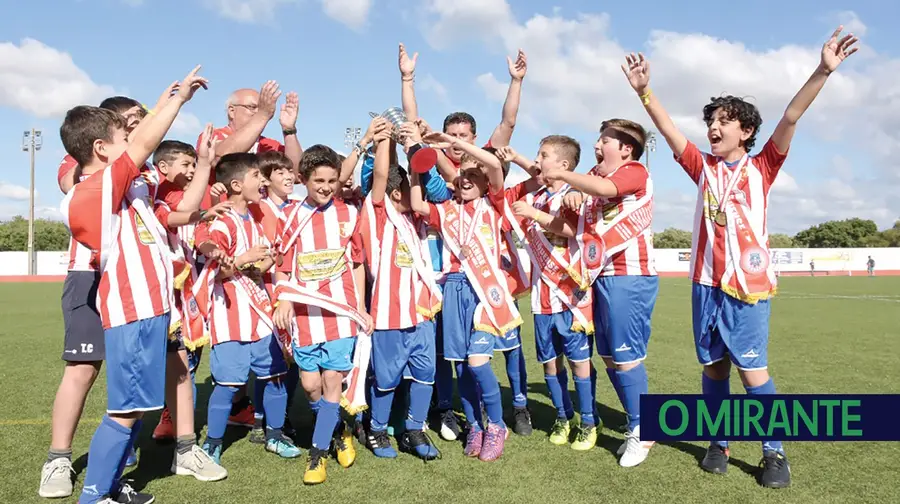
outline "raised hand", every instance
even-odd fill
[[[848,57],[857,51],[859,47],[854,45],[859,39],[851,33],[839,39],[844,26],[839,26],[833,33],[829,40],[823,45],[821,56],[821,66],[829,73],[835,71],[840,64]]]
[[[373,137],[373,140],[376,144],[382,141],[390,140],[392,137],[393,129],[393,125],[385,120],[384,126],[377,130]]]
[[[376,135],[384,129],[388,124],[387,120],[381,116],[375,116],[371,121],[360,143],[364,147],[374,141]]]
[[[456,139],[442,132],[436,131],[432,131],[423,137],[423,141],[435,148],[442,149],[450,148],[454,144],[456,143]]]
[[[285,103],[281,105],[280,121],[282,128],[285,129],[294,128],[296,125],[299,109],[299,98],[297,93],[292,91],[292,92],[287,93]]]
[[[429,124],[422,118],[418,118],[415,122],[419,129],[420,135],[423,137],[427,135],[433,131]]]
[[[170,98],[176,94],[180,85],[180,81],[175,81],[170,84],[160,96],[157,101],[152,111],[157,112],[161,109]]]
[[[197,75],[202,65],[198,65],[192,70],[178,86],[177,92],[175,95],[184,102],[190,101],[194,94],[199,88],[208,89],[208,80],[204,77]]]
[[[416,51],[410,59],[403,43],[399,43],[399,49],[398,64],[401,75],[404,78],[411,78],[414,73],[418,54]]]
[[[632,53],[626,56],[626,64],[623,64],[621,67],[633,89],[640,94],[644,94],[649,85],[650,76],[649,61],[645,59],[642,53],[636,54]]]
[[[527,59],[526,55],[522,49],[518,50],[516,61],[514,61],[509,57],[507,57],[509,72],[512,79],[517,80],[522,80],[526,74],[527,70]]]
[[[217,182],[211,186],[210,191],[210,195],[212,199],[219,199],[222,195],[227,194],[227,189],[224,184],[220,182]]]
[[[413,122],[407,122],[402,124],[399,130],[399,134],[400,138],[404,140],[404,143],[412,142],[413,143],[418,143],[422,141],[421,133],[419,127]]]
[[[270,119],[275,115],[277,100],[281,96],[281,92],[276,81],[270,80],[263,85],[259,93],[257,113],[263,114]]]
[[[576,212],[580,211],[582,204],[584,200],[584,195],[580,192],[572,191],[564,195],[563,203],[565,207],[571,211]]]
[[[496,152],[496,156],[503,162],[512,162],[519,154],[510,146],[505,146],[500,148]]]
[[[522,218],[533,219],[535,214],[535,208],[524,201],[517,201],[513,203],[511,208],[515,216]]]
[[[198,160],[209,160],[208,151],[212,144],[213,131],[214,129],[212,123],[207,123],[201,135],[197,151]]]

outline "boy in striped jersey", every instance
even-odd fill
[[[218,260],[208,263],[197,285],[215,283],[210,293],[212,300],[208,316],[212,341],[210,369],[216,385],[209,399],[207,439],[202,447],[218,464],[221,458],[223,438],[234,395],[240,387],[246,384],[251,370],[259,382],[266,383],[262,407],[266,412],[266,450],[285,458],[297,458],[302,452],[282,433],[287,397],[281,378],[287,370],[280,343],[273,333],[271,300],[262,283],[262,275],[274,265],[275,259],[261,225],[250,211],[249,205],[261,201],[262,180],[256,155],[248,153],[233,153],[222,156],[216,167],[216,180],[226,186],[232,208],[210,226],[210,240],[234,260],[232,265],[219,264]]]
[[[775,294],[777,280],[769,257],[767,212],[768,194],[786,158],[797,123],[842,61],[857,50],[857,38],[850,34],[840,38],[843,27],[839,26],[822,47],[820,64],[791,101],[769,139],[758,154],[750,156],[762,120],[755,106],[739,98],[731,96],[715,98],[702,109],[712,153],[703,153],[680,132],[649,87],[649,64],[641,54],[627,56],[623,70],[654,123],[666,140],[676,159],[698,187],[698,200],[694,221],[691,274],[693,282],[692,299],[695,344],[698,359],[703,366],[702,389],[704,394],[721,397],[730,393],[730,368],[737,367],[746,392],[752,395],[777,393],[767,369],[767,351],[769,336],[770,300]],[[784,488],[791,484],[791,470],[780,441],[763,441],[760,483],[768,488]],[[718,475],[726,472],[730,454],[727,441],[717,441],[710,444],[701,465],[704,470]]]
[[[130,502],[152,503],[153,496],[138,493],[119,482],[125,466],[127,451],[139,434],[144,412],[161,409],[164,401],[165,375],[158,370],[165,368],[166,344],[169,327],[172,272],[167,243],[163,242],[164,231],[152,210],[152,192],[139,170],[162,140],[181,108],[200,87],[206,87],[206,79],[197,75],[198,66],[181,83],[177,92],[151,117],[144,120],[131,142],[127,141],[124,118],[114,112],[92,107],[79,106],[69,111],[59,131],[64,145],[83,170],[94,171],[93,175],[75,185],[62,202],[61,209],[66,224],[75,239],[99,254],[99,268],[102,272],[98,290],[98,305],[105,333],[108,391],[107,412],[97,429],[90,445],[87,471],[80,500],[83,504]]]
[[[640,441],[640,396],[649,390],[644,362],[650,337],[652,315],[658,291],[658,279],[655,268],[652,241],[652,183],[648,169],[638,162],[643,152],[646,132],[639,124],[623,119],[611,119],[602,123],[599,138],[593,149],[598,163],[587,175],[558,170],[543,174],[546,179],[564,181],[588,197],[582,207],[581,193],[567,196],[578,201],[571,207],[582,209],[584,228],[581,236],[583,256],[590,272],[593,288],[597,352],[603,358],[608,376],[628,416],[626,440],[618,449],[620,467],[633,467],[645,460],[653,443]],[[602,239],[605,246],[605,254],[599,255],[590,243]],[[619,310],[619,306],[629,306],[628,310]],[[620,232],[627,227],[628,233]]]
[[[360,332],[371,333],[372,319],[365,311],[365,274],[362,255],[356,231],[358,210],[354,207],[334,198],[335,192],[339,187],[340,164],[336,152],[325,146],[317,145],[306,149],[300,164],[300,176],[307,189],[307,197],[303,203],[292,205],[281,238],[283,260],[276,273],[278,306],[274,318],[278,329],[287,330],[293,327],[292,345],[294,358],[300,370],[301,383],[316,417],[311,448],[303,480],[305,484],[318,484],[326,481],[326,458],[333,441],[338,463],[346,469],[357,459],[351,432],[341,420],[340,407],[344,377],[352,370],[356,337]]]
[[[409,405],[405,429],[399,442],[401,449],[426,460],[437,458],[438,451],[425,434],[424,427],[432,394],[435,370],[434,316],[440,308],[441,294],[433,278],[433,274],[416,220],[409,203],[410,189],[405,170],[392,161],[391,150],[396,148],[390,138],[391,129],[387,128],[375,136],[376,150],[371,193],[364,202],[359,229],[373,283],[370,313],[374,322],[372,367],[375,375],[375,388],[371,397],[372,410],[368,443],[377,457],[394,458],[398,455],[390,444],[387,432],[395,390],[400,384],[406,369],[412,379],[408,392]]]
[[[564,400],[569,391],[559,382],[560,357],[567,357],[573,373],[581,420],[579,432],[571,447],[580,451],[590,450],[596,443],[599,419],[594,414],[594,388],[591,378],[591,364],[592,346],[588,335],[593,332],[593,318],[590,313],[591,296],[587,288],[589,280],[584,277],[577,239],[579,215],[562,204],[570,186],[562,180],[545,181],[543,174],[559,170],[571,172],[578,166],[581,151],[579,143],[568,136],[554,135],[543,138],[535,161],[527,166],[535,177],[508,190],[507,198],[512,202],[512,210],[516,218],[524,219],[523,226],[531,263],[532,306],[536,347],[539,361],[543,364],[546,382],[552,402],[557,411],[557,419],[551,431],[550,441],[558,446],[569,442],[570,423],[574,413]],[[515,153],[506,148],[500,156],[516,159]]]

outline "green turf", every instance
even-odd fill
[[[206,483],[168,474],[173,445],[158,446],[149,438],[159,414],[148,415],[139,443],[140,465],[125,474],[164,503],[387,502],[569,502],[678,503],[701,502],[786,502],[801,503],[900,502],[900,479],[897,471],[900,449],[899,443],[789,443],[785,446],[793,466],[794,487],[779,491],[760,488],[752,474],[761,455],[759,442],[732,443],[732,463],[726,476],[707,475],[696,465],[704,452],[704,443],[678,443],[655,446],[646,462],[633,470],[618,467],[614,452],[623,437],[616,429],[624,423],[624,414],[602,372],[598,387],[601,415],[607,426],[596,448],[587,453],[550,445],[545,436],[554,415],[546,394],[539,366],[535,362],[530,321],[524,330],[531,406],[536,430],[531,438],[511,437],[502,460],[488,464],[464,458],[460,444],[436,440],[444,459],[425,464],[407,455],[393,461],[379,460],[362,448],[356,465],[347,471],[329,460],[329,480],[322,486],[307,488],[302,485],[303,459],[283,460],[246,441],[246,432],[229,428],[231,443],[222,460],[230,474],[224,482]],[[900,318],[900,279],[894,278],[782,278],[781,295],[773,304],[770,347],[770,369],[781,393],[900,393],[900,340],[897,329]],[[59,284],[0,284],[0,388],[5,392],[0,415],[0,502],[36,502],[40,471],[49,442],[49,415],[62,370],[60,359],[62,332]],[[647,361],[651,393],[697,393],[700,388],[700,373],[691,338],[690,285],[687,279],[663,279],[653,321],[654,328]],[[87,446],[104,409],[105,374],[90,395],[73,451],[79,473],[76,495],[83,480]],[[206,398],[209,393],[208,356],[204,356],[198,377],[200,396],[197,424],[204,427]],[[304,447],[308,447],[309,417],[302,404],[292,413]],[[505,372],[496,367],[503,388],[505,405],[510,403]],[[743,391],[738,379],[733,375],[732,391]]]

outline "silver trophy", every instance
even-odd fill
[[[437,151],[422,142],[409,146],[407,154],[410,168],[417,173],[423,173],[429,171],[437,162]],[[400,128],[403,124],[408,122],[408,118],[402,109],[398,107],[392,107],[379,114],[372,112],[368,113],[372,118],[381,117],[385,119],[393,125],[392,138],[396,143],[405,144],[404,140],[399,133]]]

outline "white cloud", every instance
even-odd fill
[[[279,5],[291,3],[296,3],[296,0],[204,0],[207,7],[217,12],[222,16],[235,21],[247,23],[258,23],[272,21],[275,17],[275,11]]]
[[[16,200],[28,200],[30,196],[29,192],[29,188],[5,182],[0,181],[0,198]],[[37,191],[35,191],[35,197],[37,197]]]
[[[658,30],[648,31],[643,47],[623,47],[610,33],[611,16],[604,14],[582,14],[566,17],[559,9],[548,15],[536,14],[521,22],[514,15],[507,0],[428,0],[421,11],[427,22],[423,34],[432,47],[442,50],[456,49],[454,42],[462,32],[488,50],[495,47],[498,55],[524,48],[530,61],[520,113],[530,116],[547,129],[574,127],[595,132],[603,118],[630,116],[651,127],[650,121],[621,71],[625,53],[642,50],[651,64],[651,86],[683,133],[700,146],[706,145],[706,129],[701,116],[702,107],[713,96],[729,94],[745,97],[759,108],[764,121],[764,135],[772,130],[789,102],[819,63],[822,45],[839,21],[856,35],[866,34],[866,26],[853,11],[833,13],[818,39],[803,45],[789,44],[758,51],[741,42],[713,37],[702,33],[680,33]],[[801,132],[825,141],[842,143],[864,151],[874,162],[854,166],[853,192],[818,178],[809,182],[781,174],[773,194],[772,222],[797,230],[825,219],[856,215],[875,219],[880,226],[889,226],[900,213],[900,201],[884,189],[900,187],[900,61],[887,55],[867,59],[866,54],[875,51],[861,44],[861,51],[829,77],[829,81],[801,122]],[[695,196],[659,194],[658,207],[687,212],[683,217],[659,210],[656,217],[683,221],[679,227],[689,228]],[[488,100],[502,101],[507,87],[489,73],[475,78]],[[794,173],[806,159],[790,155],[786,167]],[[848,171],[845,166],[838,178],[843,181]],[[658,148],[668,150],[661,138]]]
[[[530,175],[517,165],[512,164],[505,180],[505,187],[512,187],[516,185],[529,179]]]
[[[170,132],[180,134],[199,136],[202,131],[204,126],[196,115],[185,112],[180,112],[173,123]]]
[[[445,86],[430,74],[426,74],[418,85],[419,90],[431,92],[445,105],[449,104],[449,94]]]
[[[781,170],[772,186],[771,191],[774,192],[779,192],[787,194],[796,193],[799,188],[797,183],[793,176],[789,175],[786,170]]]
[[[18,216],[28,219],[29,212],[27,204],[0,204],[0,221],[6,221]],[[58,208],[54,207],[35,205],[35,219],[63,220]]]
[[[372,0],[321,0],[323,10],[326,15],[338,21],[352,29],[357,30],[363,27],[368,17],[368,14],[372,4]]]
[[[0,105],[19,109],[41,118],[62,116],[71,107],[81,104],[96,104],[106,97],[115,94],[111,87],[95,83],[88,74],[76,65],[69,54],[48,46],[34,39],[26,38],[18,46],[11,42],[0,43]]]

